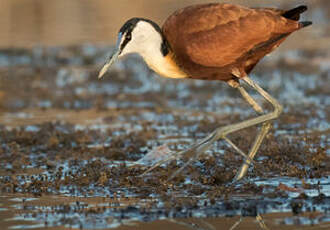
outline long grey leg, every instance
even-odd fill
[[[255,118],[249,119],[245,121],[223,127],[217,129],[213,132],[206,138],[205,139],[209,138],[209,141],[212,141],[217,140],[226,136],[231,133],[250,127],[259,124],[276,119],[281,113],[283,109],[281,105],[277,102],[277,100],[272,97],[257,84],[247,77],[244,77],[243,80],[247,82],[250,86],[263,96],[266,100],[272,104],[274,108],[274,111],[270,113],[259,116]]]
[[[262,142],[262,141],[268,132],[271,127],[271,125],[270,121],[267,122],[263,123],[260,131],[257,136],[251,149],[248,156],[245,157],[246,160],[242,165],[240,169],[237,173],[235,177],[235,180],[239,180],[243,178],[246,175],[250,162],[256,163],[250,160],[254,158]],[[259,106],[259,105],[247,92],[242,86],[239,86],[238,89],[243,97],[253,108],[260,115],[264,113],[263,109]],[[232,146],[234,147],[236,151],[240,151],[235,148],[235,146]]]
[[[192,146],[186,150],[179,152],[160,162],[146,171],[143,175],[162,164],[172,159],[175,159],[189,153],[193,153],[193,155],[189,161],[189,163],[199,155],[203,152],[207,150],[214,142],[225,137],[229,134],[243,129],[273,120],[277,118],[281,114],[282,110],[282,106],[272,97],[257,84],[248,77],[241,78],[265,98],[269,102],[273,105],[274,111],[270,113],[266,114],[260,116],[255,118],[249,119],[245,121],[219,128],[218,128],[200,142]],[[264,125],[261,132],[257,137],[255,142],[249,154],[249,158],[253,159],[263,139],[270,127],[269,125]],[[186,164],[182,167],[171,176],[170,179],[177,175],[188,164]],[[239,171],[244,172],[239,174],[243,176],[237,176],[236,179],[240,179],[245,175],[247,168]],[[258,111],[262,112],[262,108],[255,105],[253,107]],[[246,162],[248,168],[249,161],[248,158]]]
[[[248,93],[242,86],[239,86],[238,89],[243,97],[253,108],[259,115],[264,114],[264,112],[262,108],[260,106]]]
[[[237,173],[235,177],[235,180],[239,180],[243,178],[245,176],[250,165],[251,160],[249,159],[253,159],[255,156],[263,140],[271,127],[271,123],[268,121],[266,122],[264,122],[259,133],[258,134],[250,151],[248,155],[248,156]]]
[[[271,127],[271,121],[266,121],[268,122],[264,122],[259,133],[258,134],[251,149],[250,150],[248,157],[244,163],[242,165],[235,177],[235,180],[239,180],[243,178],[246,174],[249,166],[250,164],[250,159],[254,158],[263,140]],[[260,91],[261,88],[255,83],[250,79],[247,77],[242,80],[245,80],[251,87],[257,90],[263,97],[267,99],[265,96],[272,97],[269,95],[264,91]],[[274,107],[274,111],[275,113],[277,109],[280,114],[282,111],[282,106],[274,99],[273,98],[273,103],[269,100],[268,100]],[[260,111],[255,105],[251,104],[251,100],[248,98],[251,97],[247,94],[248,97],[245,97],[242,92],[241,92],[243,96],[251,105],[258,113],[263,113],[262,108]],[[252,98],[252,104],[254,100]]]

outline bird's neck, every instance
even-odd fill
[[[160,27],[155,23],[151,21],[147,20],[143,20],[138,23],[133,31],[132,37],[133,37],[132,41],[128,43],[122,52],[122,56],[129,53],[137,53],[141,55],[150,68],[162,76],[170,78],[185,78],[186,76],[176,63],[174,56],[171,50],[170,45],[166,39]]]
[[[161,76],[169,78],[186,78],[187,76],[184,72],[177,64],[175,60],[175,57],[173,53],[170,49],[165,40],[164,39],[162,44],[150,43],[145,49],[141,50],[140,54],[144,59],[148,66]]]

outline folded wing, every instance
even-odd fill
[[[163,32],[171,45],[174,52],[181,60],[193,62],[200,65],[211,67],[222,67],[230,64],[250,51],[259,46],[278,37],[282,34],[287,34],[299,29],[299,23],[293,20],[287,19],[281,15],[283,11],[272,9],[252,9],[230,4],[204,4],[202,5],[197,5],[185,8],[176,12],[167,19],[163,26]]]

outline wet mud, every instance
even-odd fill
[[[167,179],[185,163],[186,159],[175,160],[152,171],[144,176],[140,176],[149,168],[134,163],[161,146],[176,151],[182,150],[206,136],[216,128],[257,116],[235,90],[220,82],[211,82],[192,80],[174,80],[161,78],[147,68],[139,56],[131,56],[115,64],[102,81],[96,79],[99,69],[112,48],[88,45],[61,48],[57,47],[37,47],[30,49],[4,49],[0,51],[0,220],[2,226],[19,229],[52,227],[57,229],[78,228],[82,229],[107,228],[130,229],[168,229],[169,225],[176,229],[218,229],[222,227],[229,229],[298,229],[327,229],[330,224],[330,86],[330,51],[320,40],[319,47],[303,44],[295,49],[276,52],[259,64],[252,77],[284,106],[284,111],[280,118],[274,121],[272,129],[266,137],[246,177],[241,181],[233,183],[233,179],[244,159],[223,141],[219,141],[172,180]],[[249,150],[257,133],[257,128],[250,128],[231,135],[230,139],[245,152]],[[261,97],[250,91],[269,113],[272,109]],[[329,34],[324,34],[322,40],[330,41]]]
[[[228,217],[236,216],[253,217],[270,213],[286,213],[291,217],[279,219],[277,225],[289,225],[293,222],[303,225],[321,225],[329,221],[330,195],[329,119],[330,115],[329,85],[323,83],[329,81],[329,66],[324,69],[312,65],[306,70],[281,57],[274,57],[257,70],[254,78],[284,104],[284,114],[276,121],[258,153],[255,165],[251,166],[246,179],[233,184],[233,178],[243,161],[242,157],[221,140],[174,179],[168,181],[169,176],[182,166],[184,160],[172,161],[142,177],[140,176],[148,167],[132,164],[157,147],[166,146],[174,151],[182,150],[208,134],[216,127],[237,122],[255,115],[234,90],[219,82],[183,81],[177,82],[160,78],[148,70],[140,58],[130,57],[117,64],[102,81],[96,79],[99,61],[106,55],[105,48],[84,46],[65,49],[19,50],[2,52],[3,58],[11,59],[10,65],[1,68],[2,76],[1,109],[2,113],[0,132],[1,143],[0,154],[0,166],[1,215],[17,208],[14,220],[28,220],[38,223],[35,227],[56,226],[87,228],[119,227],[133,221],[154,221],[162,219],[185,218]],[[231,140],[247,153],[257,132],[257,128],[250,128],[230,136]],[[47,68],[32,64],[39,58],[39,53],[47,53]],[[271,111],[271,107],[264,103],[264,107]],[[24,224],[18,224],[18,228],[24,228]],[[305,56],[314,56],[309,51]]]

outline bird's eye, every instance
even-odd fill
[[[126,36],[127,41],[128,40],[131,40],[131,33],[128,33]]]

